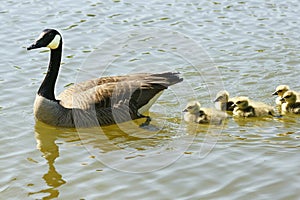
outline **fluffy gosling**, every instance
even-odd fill
[[[277,95],[277,97],[275,101],[276,104],[280,109],[282,104],[283,103],[281,99],[282,99],[283,95],[286,91],[290,90],[289,86],[287,85],[280,85],[276,87],[275,92],[272,93],[272,95]]]
[[[193,122],[201,124],[205,124],[209,123],[218,124],[223,123],[221,122],[229,116],[226,113],[216,109],[212,108],[201,108],[201,104],[197,101],[191,101],[193,102],[189,102],[183,112],[185,112],[184,116],[184,120],[187,122]]]
[[[270,116],[268,115],[274,116],[274,109],[270,106],[261,102],[258,102],[250,101],[248,97],[247,97],[242,96],[237,98],[233,106],[234,108],[233,112],[233,116],[242,117],[253,117]]]
[[[281,107],[281,111],[283,114],[288,113],[300,114],[300,102],[298,101],[297,100],[297,93],[293,91],[289,90],[284,93],[281,99],[282,104]]]
[[[220,103],[220,106],[219,106],[221,110],[226,111],[233,111],[234,107],[232,106],[237,97],[229,98],[229,93],[225,90],[221,90],[223,91],[218,92],[214,101],[216,103]]]

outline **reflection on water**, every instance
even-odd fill
[[[157,121],[153,120],[150,127],[146,128],[141,128],[137,125],[141,123],[137,121],[132,121],[105,127],[97,127],[85,129],[77,129],[79,135],[82,143],[91,155],[99,161],[109,167],[117,170],[135,173],[142,173],[156,170],[162,168],[171,164],[181,156],[183,151],[191,144],[193,137],[190,137],[190,142],[182,141],[182,137],[185,133],[181,124],[168,122],[168,124],[163,121],[165,120]]]
[[[99,128],[100,127],[78,130],[52,127],[39,122],[35,123],[35,137],[38,148],[47,162],[48,166],[48,171],[41,177],[49,188],[27,193],[32,197],[44,195],[42,199],[51,199],[60,197],[60,187],[69,181],[55,168],[55,162],[60,156],[65,157],[65,155],[60,155],[59,145],[62,141],[71,144],[80,144],[86,147],[90,155],[96,158],[95,162],[99,161],[108,166],[122,171],[137,172],[141,169],[148,171],[164,166],[171,163],[164,161],[173,158],[178,158],[178,154],[183,155],[190,155],[192,160],[204,158],[218,143],[221,138],[224,146],[228,145],[224,131],[231,128],[233,119],[224,120],[223,126],[190,124],[184,123],[182,129],[183,135],[172,134],[172,128],[164,129],[157,129],[155,132],[143,129],[137,129],[139,122],[105,127]],[[286,116],[279,119],[262,118],[235,119],[237,131],[242,135],[227,135],[233,140],[240,141],[239,145],[253,143],[260,141],[270,145],[298,148],[300,146],[288,138],[292,135],[298,135],[294,132],[287,132],[275,135],[270,135],[267,139],[263,132],[271,124],[277,121],[280,126],[291,127],[297,119],[295,116]],[[261,135],[252,135],[244,131],[247,127],[254,130],[261,130]],[[180,148],[187,144],[188,148],[184,149]],[[174,130],[179,130],[174,123]],[[157,122],[154,126],[161,127]],[[121,129],[126,127],[127,132]],[[159,165],[153,165],[153,163],[159,163]]]
[[[41,152],[46,160],[49,167],[48,172],[44,174],[42,178],[44,179],[49,188],[34,192],[29,193],[29,195],[33,195],[43,193],[50,194],[42,199],[48,199],[57,198],[59,195],[58,187],[66,183],[62,176],[56,169],[54,163],[55,165],[55,161],[59,156],[59,148],[57,144],[55,142],[59,136],[61,132],[56,129],[52,127],[48,127],[48,126],[41,123],[37,122],[35,126],[35,138],[37,142],[37,147]]]
[[[79,143],[87,149],[91,157],[95,158],[102,163],[110,167],[124,171],[136,172],[155,169],[166,165],[182,154],[182,147],[175,151],[176,145],[180,139],[176,131],[178,127],[174,127],[167,130],[161,124],[157,124],[154,120],[149,128],[141,128],[137,125],[140,124],[140,120],[135,120],[137,121],[104,127],[99,127],[80,129],[60,128],[52,127],[37,121],[35,125],[35,137],[37,144],[37,148],[46,160],[48,165],[48,171],[42,176],[49,188],[27,193],[30,196],[46,194],[43,199],[50,199],[59,197],[59,187],[67,183],[62,174],[55,168],[55,162],[60,156],[60,152],[58,142],[62,140],[67,143]],[[154,159],[153,165],[148,160]],[[175,132],[172,134],[172,128]],[[169,159],[171,156],[172,160]]]

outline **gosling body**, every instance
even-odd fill
[[[258,102],[250,101],[248,97],[247,97],[242,96],[237,98],[234,104],[233,116],[240,117],[255,117],[270,116],[274,116],[274,109],[270,106],[262,102]]]
[[[297,99],[297,93],[293,91],[290,90],[284,93],[282,98],[281,99],[282,104],[281,108],[282,114],[290,113],[299,114],[300,114],[300,103]]]
[[[183,112],[185,112],[184,116],[184,120],[187,122],[192,122],[202,124],[209,124],[207,123],[219,124],[225,119],[229,116],[226,113],[216,109],[212,108],[203,108],[200,103],[196,101],[191,101],[193,102],[189,102]]]
[[[218,92],[214,101],[215,103],[219,103],[219,104],[218,108],[223,111],[228,111],[232,112],[234,108],[233,105],[237,97],[234,97],[230,98],[229,95],[228,91],[224,90],[219,92]]]
[[[280,85],[276,87],[275,92],[272,93],[272,95],[277,95],[276,99],[275,100],[276,105],[280,107],[281,107],[282,103],[283,103],[281,99],[282,99],[283,95],[286,91],[290,90],[290,87],[287,85]]]

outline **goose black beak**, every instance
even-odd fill
[[[272,95],[278,95],[278,92],[276,90],[273,94],[272,92]]]
[[[33,50],[31,49],[41,48],[35,43],[33,44],[28,47],[27,46],[27,50]]]
[[[189,110],[185,109],[181,112],[189,112],[187,111]]]
[[[39,40],[38,40],[36,41],[31,45],[28,47],[27,46],[27,50],[29,50],[45,47],[45,45],[43,44],[44,43]]]

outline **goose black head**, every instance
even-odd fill
[[[62,39],[60,34],[57,30],[53,29],[45,29],[40,35],[37,39],[32,45],[27,48],[27,50],[35,49],[43,47],[47,47],[51,49],[57,49],[62,43]]]

